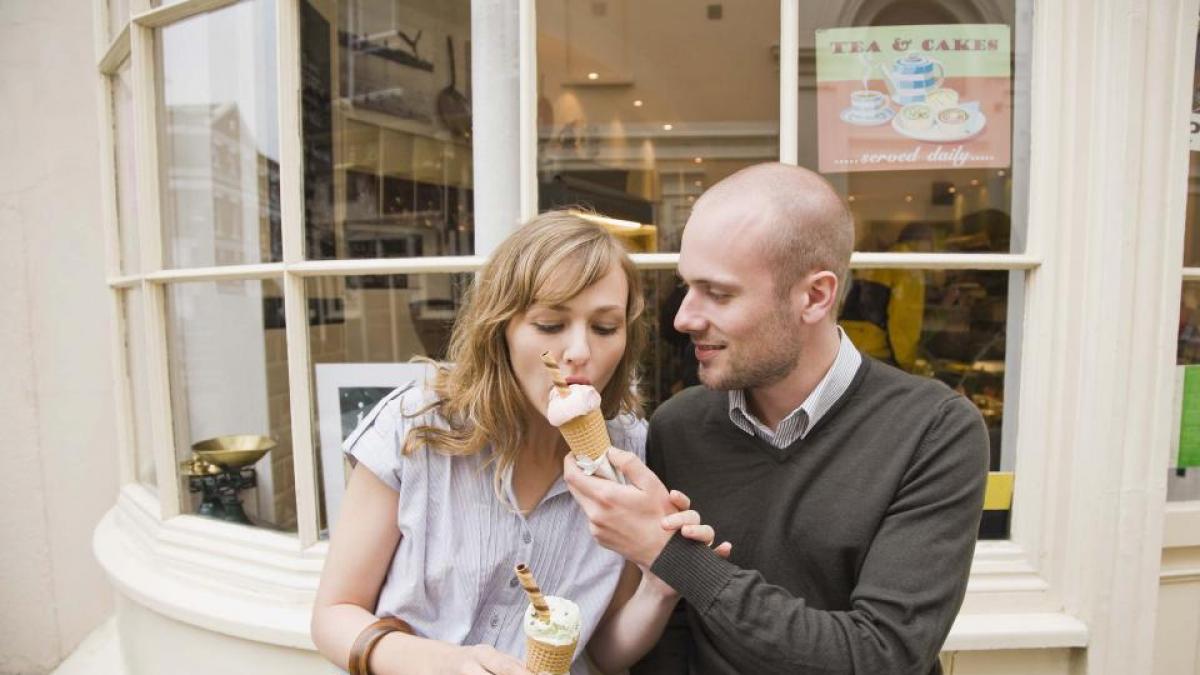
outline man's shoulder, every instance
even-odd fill
[[[935,378],[912,374],[899,368],[864,355],[865,378],[858,390],[860,397],[873,400],[875,405],[901,404],[906,406],[916,403],[929,404],[934,408],[938,408],[950,401],[965,398],[946,384]]]

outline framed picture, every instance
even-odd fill
[[[316,367],[317,410],[319,430],[321,478],[324,491],[327,527],[331,530],[337,519],[350,467],[342,452],[342,443],[354,430],[362,419],[373,410],[376,404],[396,388],[412,381],[423,386],[433,371],[429,366],[417,363],[317,363]]]

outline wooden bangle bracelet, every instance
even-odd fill
[[[378,620],[364,628],[356,638],[351,649],[349,657],[349,675],[371,675],[369,667],[369,659],[373,650],[380,640],[386,635],[393,632],[399,632],[412,635],[414,631],[408,623],[398,618],[392,617],[387,617]]]

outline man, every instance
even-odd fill
[[[988,458],[987,435],[976,408],[941,383],[913,376],[861,355],[836,325],[837,298],[846,278],[853,239],[852,214],[820,176],[800,168],[767,163],[746,169],[720,182],[698,200],[683,234],[678,273],[690,287],[675,318],[676,327],[692,336],[703,386],[687,389],[660,407],[650,423],[646,467],[628,453],[610,453],[632,485],[622,485],[583,475],[569,460],[564,466],[567,483],[587,514],[597,540],[672,586],[682,598],[659,644],[632,672],[662,674],[687,673],[941,673],[937,655],[963,599],[981,511]],[[712,528],[733,545],[731,558],[671,532],[681,525]],[[694,511],[666,515],[688,502],[709,521],[702,527]],[[663,483],[684,493],[668,495]]]

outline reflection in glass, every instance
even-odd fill
[[[130,440],[134,445],[135,469],[138,482],[156,488],[156,463],[148,413],[150,403],[148,389],[149,385],[148,356],[146,351],[144,307],[141,288],[134,288],[122,292],[124,323],[125,321],[124,346],[128,371],[127,375],[131,404],[132,428],[133,434]]]
[[[304,151],[306,256],[327,259],[468,255],[474,253],[470,91],[470,1],[430,3],[411,0],[339,0],[331,14],[312,3],[301,2],[302,119]]]
[[[280,230],[276,66],[275,0],[245,0],[237,4],[171,24],[160,31],[161,69],[160,142],[164,165],[164,256],[168,267],[197,267],[279,261],[282,257]]]
[[[181,495],[183,512],[194,513],[228,498],[240,499],[248,520],[258,526],[294,531],[296,527],[296,504],[290,424],[288,376],[282,291],[276,280],[187,283],[170,286],[167,298],[168,346],[176,457],[181,463],[192,459],[192,445],[202,440],[231,435],[254,435],[272,437],[277,445],[249,469],[225,471],[223,485],[195,485],[199,482],[181,475]],[[190,494],[189,487],[201,491]]]
[[[1186,423],[1183,416],[1188,415],[1194,425],[1195,410],[1200,409],[1200,400],[1196,400],[1195,393],[1188,397],[1185,386],[1186,366],[1200,368],[1200,281],[1185,281],[1182,288],[1177,348],[1176,395],[1175,414],[1171,425],[1172,447],[1178,449],[1181,442],[1190,444],[1189,440],[1195,433],[1186,438],[1182,432],[1182,426]],[[1200,466],[1180,466],[1180,451],[1172,452],[1168,477],[1168,501],[1200,500]]]
[[[745,166],[778,159],[779,79],[779,3],[727,2],[720,5],[685,5],[667,0],[651,0],[635,3],[542,3],[537,6],[539,209],[581,204],[614,218],[641,224],[638,251],[678,251],[681,232],[695,198],[715,182]]]
[[[453,323],[472,278],[472,274],[422,274],[357,276],[308,279],[306,285],[309,313],[310,352],[313,360],[318,437],[317,454],[322,509],[320,530],[327,535],[327,522],[334,522],[348,472],[339,446],[366,413],[391,390],[406,382],[423,377],[425,366],[407,363],[415,356],[444,360]]]
[[[114,77],[110,78],[112,89],[115,161],[115,179],[117,191],[117,224],[120,242],[121,268],[122,274],[135,274],[141,269],[137,209],[137,169],[134,153],[133,127],[134,123],[130,61],[127,60]]]
[[[929,227],[932,252],[1023,252],[1028,166],[1029,33],[1032,10],[1025,0],[1003,0],[987,8],[971,2],[951,8],[944,3],[804,3],[807,10],[800,13],[799,164],[815,170],[833,160],[821,161],[821,140],[836,132],[854,135],[856,147],[889,150],[895,157],[887,170],[848,170],[823,174],[848,201],[857,221],[857,251],[889,251],[906,225],[919,222]],[[955,64],[956,74],[926,85],[942,89],[938,95],[955,99],[960,91],[972,100],[957,101],[969,119],[987,120],[978,132],[950,142],[901,129],[897,117],[905,104],[923,105],[895,88],[916,77],[895,62],[911,53],[916,60],[926,59],[936,77],[945,63]],[[868,37],[871,26],[913,37],[899,48],[894,37],[878,40],[879,51],[860,51],[857,61],[862,62],[862,84],[852,83],[861,99],[846,96],[843,77],[831,70],[818,72],[818,47],[829,48],[818,40],[818,31],[850,27],[865,29],[860,35]],[[1007,26],[1011,66],[984,59],[981,43],[1004,33]],[[929,52],[916,51],[924,34],[961,37],[946,26],[964,25],[961,42],[949,41],[945,49],[935,44]],[[1011,165],[964,167],[961,151],[981,156],[1010,156]],[[925,167],[906,171],[900,158],[911,148],[917,148]],[[865,106],[876,106],[879,119],[863,119]],[[937,98],[930,105],[953,107],[946,98]],[[824,151],[840,150],[845,146],[826,144]],[[929,162],[943,162],[946,168],[928,168]],[[1012,79],[995,77],[1006,69]],[[837,101],[820,100],[837,95]]]

